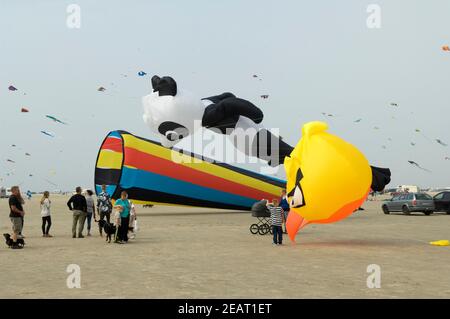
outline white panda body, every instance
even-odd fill
[[[148,95],[143,97],[142,101],[144,114],[143,115],[144,122],[149,126],[152,131],[160,136],[161,144],[166,147],[171,147],[184,137],[194,134],[196,130],[201,127],[201,123],[195,122],[201,120],[205,110],[205,106],[200,99],[190,92],[185,90],[179,89],[175,96],[168,95],[160,96],[158,92],[154,92]],[[175,128],[177,123],[180,130],[164,130],[160,128],[167,123],[171,123]],[[168,139],[169,134],[177,134],[177,136],[181,134],[181,138]]]

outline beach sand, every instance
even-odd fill
[[[96,222],[92,237],[71,239],[72,215],[65,206],[68,196],[53,196],[52,218],[54,222],[51,231],[55,238],[43,238],[40,231],[39,195],[26,202],[25,235],[26,247],[22,250],[9,250],[4,243],[0,244],[0,298],[322,298],[450,298],[450,247],[429,246],[429,240],[450,239],[450,216],[439,212],[429,217],[419,214],[408,216],[399,214],[383,215],[379,201],[369,201],[364,204],[366,210],[357,212],[345,220],[334,224],[307,226],[297,235],[297,245],[291,245],[286,236],[283,246],[273,246],[270,235],[250,235],[249,226],[257,220],[248,213],[196,208],[168,207],[138,208],[139,233],[136,239],[125,245],[108,244],[99,236]],[[381,266],[381,288],[368,289],[366,282],[368,275],[367,268],[371,263]],[[68,289],[66,282],[69,275],[66,271],[69,264],[78,264],[81,270],[81,288]],[[7,200],[1,199],[0,204],[0,233],[11,232]]]

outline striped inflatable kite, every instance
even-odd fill
[[[183,152],[177,149],[168,149],[153,141],[136,136],[124,131],[112,131],[104,140],[97,157],[95,173],[95,186],[98,195],[101,190],[101,185],[105,183],[108,192],[113,199],[118,199],[122,190],[126,190],[135,204],[178,205],[241,210],[250,210],[252,205],[263,198],[267,199],[278,198],[286,183],[285,181],[221,163],[216,162],[196,154]]]

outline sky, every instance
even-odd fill
[[[157,139],[142,120],[141,98],[151,92],[150,78],[153,74],[174,76],[179,86],[205,97],[229,91],[251,101],[264,111],[264,126],[278,129],[286,142],[295,145],[301,137],[301,126],[308,121],[319,120],[328,122],[330,133],[338,135],[358,147],[373,165],[390,168],[392,172],[392,187],[402,184],[429,186],[450,186],[450,147],[437,144],[437,138],[450,145],[450,53],[441,49],[443,45],[450,45],[450,2],[446,0],[416,1],[317,0],[313,1],[209,0],[113,1],[0,0],[0,185],[9,186],[17,184],[32,191],[53,190],[71,190],[78,186],[93,188],[94,170],[98,149],[108,132],[121,129],[146,138]],[[369,4],[378,4],[380,9],[380,28],[368,28]],[[69,4],[77,4],[80,9],[80,28],[68,28]],[[64,125],[47,119],[44,115],[52,115],[68,123]],[[416,162],[431,172],[409,165],[408,159]],[[54,138],[41,134],[42,130],[54,133]],[[186,139],[179,147],[190,148]],[[149,75],[142,77],[136,74],[141,70]],[[30,113],[20,113],[22,107],[28,108]],[[15,86],[19,91],[8,91],[10,85]],[[261,99],[260,94],[269,94],[269,99]],[[106,87],[105,93],[96,90],[101,86]],[[276,176],[284,177],[282,168]]]

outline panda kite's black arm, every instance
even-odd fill
[[[240,115],[248,118],[257,123],[261,123],[263,119],[263,113],[260,109],[250,102],[246,100],[234,97],[229,97],[222,100],[217,103],[212,104],[206,107],[202,120],[202,125],[209,128],[214,127],[217,123],[221,122],[225,119],[233,119],[237,121]]]
[[[234,97],[235,97],[235,95],[229,92],[226,92],[219,95],[212,96],[202,99],[205,100],[209,100],[214,103],[217,103],[227,98]]]
[[[386,185],[390,183],[391,179],[391,173],[390,169],[386,168],[382,168],[371,166],[372,172],[372,182],[371,189],[374,191],[382,191],[385,187]]]

